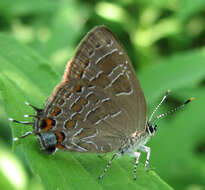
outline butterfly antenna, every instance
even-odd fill
[[[185,104],[186,105],[195,99],[196,98],[191,97],[193,98],[190,98],[187,100],[181,105],[180,105],[177,107],[170,110],[165,113],[159,115],[154,119],[152,123],[156,122],[157,121],[161,118],[171,114],[183,108],[184,106],[185,108]]]
[[[161,101],[160,102],[156,107],[152,113],[150,117],[148,122],[151,122],[152,119],[155,114],[159,108],[168,96],[171,91],[169,90],[167,90],[167,91],[164,96],[163,96]]]

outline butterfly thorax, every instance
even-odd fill
[[[119,154],[121,155],[126,153],[129,154],[133,155],[133,151],[134,152],[140,148],[142,146],[144,146],[155,133],[157,129],[157,126],[152,126],[152,124],[147,122],[146,126],[146,130],[141,132],[137,132],[137,131],[130,137],[126,139],[123,145],[119,150]]]

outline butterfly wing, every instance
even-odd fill
[[[73,60],[68,63],[62,82],[56,88],[49,99],[45,107],[46,114],[55,118],[57,122],[56,129],[64,130],[67,134],[67,138],[64,144],[68,150],[87,152],[107,152],[115,150],[120,147],[125,139],[137,131],[141,132],[145,130],[146,116],[146,105],[144,96],[134,70],[126,53],[119,41],[110,30],[103,26],[94,28],[91,32],[90,31],[82,41],[79,46]]]

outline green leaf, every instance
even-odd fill
[[[191,0],[183,0],[179,2],[179,10],[177,11],[175,16],[179,19],[184,22],[185,21],[189,21],[189,17],[190,18],[194,15],[198,15],[198,14],[203,8],[205,4],[205,1],[203,0],[195,0],[193,4],[193,1]]]
[[[204,66],[205,58],[205,48],[201,48],[201,49],[189,51],[185,53],[177,54],[168,58],[162,60],[148,68],[143,70],[139,75],[140,80],[146,96],[149,103],[151,98],[153,102],[156,101],[156,98],[162,96],[169,88],[173,91],[179,88],[189,85],[194,85],[200,82],[204,78],[204,74],[205,64]]]
[[[30,14],[36,14],[43,13],[43,14],[54,11],[58,6],[59,3],[55,2],[56,1],[42,0],[44,1],[38,0],[29,0],[31,1],[23,0],[19,0],[15,1],[11,0],[1,0],[0,3],[0,8],[3,13],[10,16],[24,16]]]
[[[124,157],[121,161],[115,160],[104,179],[100,181],[97,178],[101,173],[106,165],[111,155],[110,154],[104,158],[100,158],[96,155],[65,152],[58,152],[54,155],[45,155],[39,148],[37,141],[32,135],[15,143],[15,150],[23,152],[33,172],[40,177],[43,185],[49,190],[56,190],[57,188],[61,190],[74,189],[123,189],[158,190],[160,189],[169,190],[173,189],[163,181],[160,178],[154,171],[145,172],[144,166],[140,166],[137,172],[137,181],[132,180],[133,165],[128,158]],[[30,49],[18,43],[6,35],[0,35],[0,89],[3,96],[6,110],[9,116],[19,120],[23,120],[23,115],[31,112],[30,108],[22,103],[27,100],[36,105],[42,105],[45,99],[49,95],[56,84],[60,81],[60,77],[54,72],[47,62]],[[31,127],[23,126],[15,124],[11,124],[14,137],[17,137],[32,129]]]
[[[50,33],[50,37],[46,43],[42,43],[42,49],[45,53],[46,57],[50,60],[50,62],[53,66],[51,67],[55,67],[56,72],[61,72],[64,67],[62,64],[65,64],[69,57],[70,58],[73,54],[74,48],[72,48],[76,46],[76,41],[77,41],[87,19],[88,15],[88,11],[87,7],[83,6],[82,4],[72,0],[69,0],[69,4],[68,2],[61,4],[59,11],[56,11],[56,13],[53,17],[51,21]]]
[[[24,170],[24,169],[19,162],[15,155],[10,152],[7,148],[2,141],[2,139],[0,139],[0,181],[0,185],[2,189],[7,190],[20,190],[25,189],[26,185],[28,181],[28,178]]]

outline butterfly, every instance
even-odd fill
[[[31,134],[36,136],[42,150],[49,154],[53,154],[58,150],[74,151],[75,152],[102,153],[115,152],[102,173],[99,178],[102,179],[115,157],[125,154],[129,154],[135,157],[134,174],[134,179],[136,179],[136,169],[138,165],[140,156],[140,151],[148,153],[145,164],[146,169],[148,169],[150,154],[150,148],[146,146],[147,141],[154,135],[157,129],[156,120],[183,107],[188,103],[194,99],[192,98],[188,99],[184,104],[166,113],[153,118],[155,113],[168,95],[169,91],[164,95],[160,103],[153,112],[149,120],[147,118],[146,101],[133,67],[127,54],[117,37],[105,26],[98,26],[91,30],[84,38],[79,45],[73,59],[67,64],[62,81],[57,85],[44,105],[42,110],[28,103],[37,113],[33,116],[33,122],[28,122],[18,121],[14,119],[9,119],[17,123],[33,125],[33,131],[28,132],[19,138],[23,138]]]

